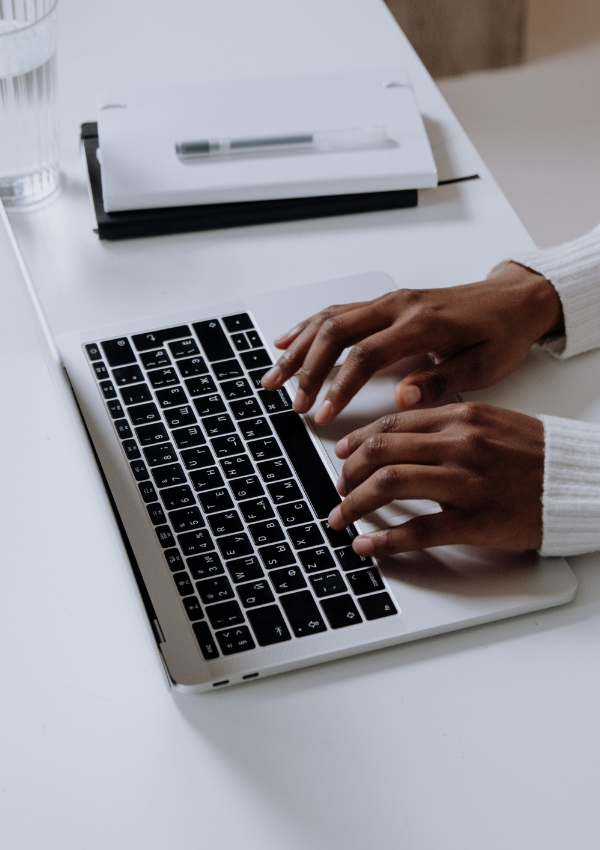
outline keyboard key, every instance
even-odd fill
[[[151,467],[174,462],[178,460],[176,452],[172,445],[169,443],[165,443],[165,444],[144,448],[144,454],[147,462]]]
[[[136,362],[136,358],[128,339],[123,337],[116,339],[105,341],[101,343],[106,359],[111,367],[117,367]]]
[[[142,498],[145,503],[153,502],[158,500],[158,495],[151,481],[144,481],[138,485]]]
[[[183,470],[179,463],[175,463],[152,469],[152,476],[158,488],[170,487],[179,484],[186,483],[187,479]]]
[[[147,403],[138,406],[130,407],[128,411],[131,421],[134,426],[160,421],[160,414],[155,404],[153,403]]]
[[[211,440],[212,447],[217,457],[225,457],[233,455],[241,454],[245,449],[240,437],[236,434],[218,437]],[[253,471],[252,467],[249,468],[248,473]]]
[[[372,566],[373,562],[371,558],[359,555],[350,547],[335,550],[336,557],[344,571],[365,567]]]
[[[173,367],[168,367],[150,371],[147,373],[151,384],[156,389],[167,387],[174,384],[179,384],[179,379]]]
[[[291,639],[291,635],[279,608],[275,605],[252,611],[248,611],[248,617],[256,638],[260,646],[266,646],[286,641]]]
[[[226,510],[233,507],[233,502],[228,491],[224,488],[200,494],[198,498],[205,514],[210,514],[217,511]]]
[[[218,554],[213,551],[189,558],[187,563],[193,578],[197,580],[208,578],[225,573],[222,563]]]
[[[209,628],[206,622],[195,623],[193,627],[194,632],[204,659],[208,661],[219,657],[219,652],[216,645]]]
[[[256,645],[247,626],[240,626],[235,628],[217,632],[216,636],[220,646],[222,653],[226,656],[254,649]]]
[[[224,325],[230,333],[254,328],[252,321],[247,313],[242,313],[223,318]]]
[[[165,341],[190,336],[190,331],[189,326],[185,325],[176,327],[158,330],[148,333],[139,334],[132,337],[135,346],[138,351],[144,351],[162,346]]]
[[[165,349],[157,349],[159,350],[143,353],[141,355],[141,359],[145,368],[148,370],[171,365],[171,361]]]
[[[235,426],[229,414],[224,413],[223,415],[208,417],[202,419],[202,425],[209,437],[213,437],[227,434],[235,432]]]
[[[162,490],[160,494],[163,502],[168,511],[183,507],[189,507],[195,504],[195,498],[190,487],[187,485],[173,487]]]
[[[182,601],[190,621],[195,621],[203,619],[204,615],[199,602],[195,596],[189,596]]]
[[[111,380],[104,380],[99,385],[105,399],[107,400],[115,398],[117,395]]]
[[[323,537],[317,525],[313,524],[292,527],[287,529],[287,533],[295,549],[304,549],[310,547],[318,546],[324,543]]]
[[[256,523],[248,527],[255,544],[259,546],[285,540],[285,535],[281,526],[277,520],[271,520],[269,521]]]
[[[340,530],[335,530],[330,527],[328,522],[326,520],[320,523],[332,548],[333,547],[341,547],[349,545],[358,535],[356,528],[352,525]]]
[[[211,537],[205,529],[201,529],[192,532],[188,532],[178,536],[178,542],[185,557],[201,554],[206,551],[211,551],[214,547]]]
[[[253,554],[253,547],[246,533],[237,533],[225,537],[219,538],[217,542],[223,558],[226,560],[242,557]]]
[[[255,580],[263,577],[264,573],[256,556],[249,557],[228,561],[226,565],[233,582],[237,584],[243,582]]]
[[[166,442],[169,438],[166,428],[162,422],[146,425],[135,428],[136,433],[139,441],[142,446],[153,445],[160,442]]]
[[[267,488],[273,500],[276,504],[302,500],[304,497],[295,479],[268,484]]]
[[[234,344],[235,348],[239,351],[246,350],[250,348],[250,344],[244,333],[239,333],[232,335],[231,339]]]
[[[146,384],[133,385],[119,390],[124,403],[127,406],[139,404],[145,402],[149,402],[153,400],[151,391]]]
[[[108,401],[107,406],[109,410],[110,414],[113,419],[119,418],[125,415],[125,413],[118,399],[115,399]]]
[[[129,461],[136,460],[142,457],[138,445],[134,439],[122,441],[122,446]]]
[[[226,336],[218,320],[215,319],[193,324],[194,330],[199,339],[207,359],[212,362],[229,358],[233,356],[233,352]]]
[[[367,620],[372,620],[397,614],[397,609],[389,594],[386,592],[362,597],[358,600],[360,605]]]
[[[263,343],[259,335],[256,330],[249,330],[246,335],[250,343],[253,348],[259,348],[263,346]]]
[[[167,524],[156,528],[155,529],[160,545],[165,549],[169,548],[174,546],[175,540],[173,536],[170,528]]]
[[[280,594],[298,590],[305,588],[307,584],[302,572],[298,566],[294,566],[273,570],[269,573],[269,577],[277,593]]]
[[[247,584],[241,584],[237,586],[237,592],[244,608],[256,607],[260,605],[266,604],[274,601],[274,595],[267,581],[263,579],[255,582],[251,582]]]
[[[266,498],[260,498],[240,503],[240,508],[246,522],[251,523],[268,519],[274,516],[274,513],[270,503]]]
[[[151,521],[154,526],[162,524],[166,522],[166,517],[160,504],[161,503],[155,502],[157,503],[150,504],[146,506]]]
[[[222,391],[226,400],[231,401],[244,398],[253,395],[253,391],[246,377],[232,381],[226,381],[221,384]]]
[[[256,399],[254,397],[246,399],[243,399],[229,403],[230,409],[234,416],[238,420],[243,419],[247,419],[261,416],[263,413]]]
[[[176,429],[172,431],[172,436],[178,448],[183,449],[194,447],[205,443],[205,438],[200,428],[197,424],[196,426],[187,427]]]
[[[141,481],[145,480],[149,478],[149,473],[145,464],[142,460],[137,460],[130,464],[134,477],[137,481]]]
[[[120,386],[136,383],[143,383],[144,379],[143,373],[138,365],[131,365],[113,369],[113,380]]]
[[[95,361],[101,359],[102,355],[100,350],[95,343],[85,345],[85,349],[87,353],[88,357],[90,361]]]
[[[170,388],[157,391],[156,396],[162,408],[176,407],[187,404],[188,400],[185,390],[180,386]]]
[[[281,456],[283,453],[277,441],[273,436],[261,439],[255,440],[248,443],[248,447],[255,461],[261,461]]]
[[[176,428],[195,424],[197,421],[195,414],[190,406],[186,405],[187,406],[170,408],[166,409],[164,415],[170,428]]]
[[[226,411],[225,405],[219,394],[206,397],[198,398],[194,399],[193,403],[198,413],[201,417],[220,413]]]
[[[187,596],[194,593],[194,588],[191,580],[187,572],[173,573],[173,579],[181,596]]]
[[[133,436],[128,422],[125,418],[120,420],[116,420],[114,423],[115,428],[120,439],[125,439],[130,438]]]
[[[353,600],[349,594],[345,594],[334,598],[322,600],[321,604],[331,628],[336,629],[341,628],[362,622],[362,618]]]
[[[311,522],[313,519],[313,515],[307,503],[303,501],[292,503],[277,508],[277,511],[285,527]]]
[[[203,357],[199,356],[177,361],[177,366],[182,377],[186,378],[208,373],[209,370]]]
[[[175,342],[167,343],[173,357],[178,358],[189,356],[199,355],[200,351],[196,342],[193,338],[185,338],[187,339],[182,339]]]
[[[218,381],[224,381],[230,379],[242,377],[244,376],[244,371],[240,363],[235,358],[230,360],[224,361],[214,365],[213,368]]]
[[[238,602],[234,600],[224,602],[212,605],[208,608],[206,612],[212,626],[216,629],[243,623],[244,617]]]
[[[204,375],[185,380],[186,387],[192,396],[206,395],[215,393],[217,391],[217,387],[213,379],[210,375]]]
[[[232,534],[243,529],[243,525],[238,513],[234,509],[217,514],[213,514],[208,517],[208,523],[214,535],[219,536],[225,534]]]
[[[322,547],[311,549],[299,552],[298,556],[306,573],[310,573],[335,568],[335,562],[328,548]]]
[[[105,365],[102,361],[98,361],[93,364],[93,371],[98,379],[105,379],[110,377],[107,369]]]
[[[224,481],[219,469],[216,467],[211,467],[191,472],[190,477],[195,490],[199,492],[206,490],[211,490],[215,488],[224,486]]]
[[[270,414],[278,413],[284,411],[290,411],[292,408],[292,403],[285,388],[283,387],[275,391],[259,390],[258,394],[266,412]]]
[[[282,596],[281,603],[289,622],[296,637],[301,637],[326,631],[327,627],[321,614],[310,592],[305,590],[300,592]]]
[[[170,512],[169,517],[173,530],[177,533],[185,531],[190,531],[196,528],[204,527],[205,523],[200,511],[198,507],[191,507]]]
[[[385,586],[381,576],[376,566],[371,568],[350,572],[347,575],[352,591],[358,596],[379,591],[384,590]]]
[[[231,479],[249,475],[254,472],[254,469],[252,463],[247,455],[238,455],[237,457],[222,459],[220,463],[224,474],[227,479]]]
[[[251,384],[255,389],[262,389],[262,383],[261,383],[263,375],[268,371],[269,371],[269,367],[263,367],[250,371],[248,374]]]
[[[330,596],[346,592],[347,588],[343,578],[338,570],[323,572],[311,577],[310,580],[314,591],[317,597],[321,597]]]
[[[185,450],[181,452],[181,457],[184,463],[186,469],[193,470],[203,468],[214,464],[215,462],[211,452],[208,446],[200,446]]]
[[[266,349],[263,348],[241,353],[241,358],[247,370],[255,369],[261,367],[268,367],[272,365],[272,360]]]
[[[255,498],[264,494],[264,490],[259,480],[256,476],[252,476],[229,481],[229,485],[236,501],[240,501],[251,498]]]
[[[170,569],[174,572],[184,569],[185,564],[178,549],[174,548],[163,551]]]
[[[247,421],[243,420],[239,422],[240,430],[246,440],[252,440],[258,438],[263,438],[272,434],[272,432],[267,419],[261,416],[260,418]]]
[[[196,586],[201,599],[205,604],[222,601],[233,598],[235,595],[229,579],[224,574],[216,577],[199,581]]]
[[[265,482],[277,481],[291,476],[292,472],[285,458],[280,458],[278,459],[265,461],[257,464],[261,476]]]
[[[267,570],[290,565],[295,563],[295,557],[288,543],[284,542],[259,548],[259,554],[263,563]]]

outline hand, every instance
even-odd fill
[[[452,544],[468,544],[511,550],[538,549],[542,541],[542,495],[544,468],[544,433],[541,421],[525,415],[479,403],[450,404],[431,410],[394,414],[352,433],[337,444],[336,455],[346,460],[338,487],[339,493],[347,498],[329,514],[329,524],[336,529],[340,529],[396,499],[426,499],[439,502],[442,512],[413,518],[404,524],[354,538],[353,547],[359,555],[380,557],[394,553]]]
[[[410,374],[397,385],[394,397],[399,408],[405,410],[428,404],[447,394],[491,386],[509,375],[525,358],[532,345],[544,336],[564,332],[561,302],[553,286],[542,276],[515,263],[510,264],[491,280],[462,286],[427,290],[400,290],[370,301],[332,307],[304,321],[275,341],[276,346],[286,351],[274,367],[263,376],[262,383],[267,390],[277,389],[300,369],[299,388],[294,401],[294,410],[303,414],[311,408],[324,381],[342,351],[353,346],[315,416],[317,424],[330,423],[375,372],[405,357],[430,353],[436,362],[430,368]]]

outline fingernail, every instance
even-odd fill
[[[325,400],[320,406],[315,414],[314,418],[316,423],[323,425],[328,423],[333,417],[334,409],[333,411],[333,406],[329,400]]]
[[[343,497],[344,497],[348,494],[347,493],[344,481],[342,477],[340,477],[336,484],[336,488],[338,493]]]
[[[402,408],[405,409],[414,406],[421,400],[422,394],[420,388],[415,385],[411,385],[402,388],[401,399]]]
[[[348,446],[348,438],[343,438],[339,440],[334,449],[337,457],[341,459],[347,459],[349,451]]]
[[[339,530],[345,527],[345,523],[342,517],[341,509],[338,504],[330,513],[328,519],[329,524],[333,529]]]
[[[299,330],[299,326],[298,325],[290,330],[278,336],[274,341],[275,345],[286,340],[288,338],[293,336],[297,334]]]
[[[355,552],[362,556],[371,556],[374,552],[374,544],[370,537],[361,535],[354,540],[352,545]]]
[[[298,413],[303,413],[307,411],[310,407],[308,395],[303,390],[299,389],[296,394],[294,400],[293,405],[293,409]]]
[[[275,364],[268,372],[263,375],[261,382],[264,387],[267,383],[270,384],[276,384],[281,382],[282,376],[281,370],[279,366]]]

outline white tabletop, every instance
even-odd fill
[[[9,284],[0,289],[3,420],[0,610],[3,686],[1,698],[0,830],[10,850],[138,848],[150,850],[179,842],[212,850],[363,850],[499,850],[503,848],[595,848],[600,820],[594,794],[600,762],[598,648],[600,644],[600,560],[596,554],[572,560],[581,587],[576,601],[569,606],[330,664],[208,695],[187,698],[168,691],[118,533],[71,401],[43,355],[24,293]],[[61,197],[37,211],[11,214],[12,223],[54,332],[204,304],[378,268],[391,274],[399,285],[441,285],[481,278],[495,262],[531,241],[380,0],[220,0],[172,0],[167,6],[147,0],[61,0],[60,89],[65,187]],[[442,178],[479,173],[483,179],[422,193],[419,208],[360,216],[114,243],[99,242],[94,232],[77,140],[79,123],[94,119],[94,93],[105,86],[173,83],[185,79],[363,68],[400,64],[410,70],[434,145]],[[526,407],[532,392],[543,410],[595,418],[600,397],[595,354],[573,366],[533,356],[521,373],[490,397]],[[14,261],[3,252],[0,269]]]

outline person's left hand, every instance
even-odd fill
[[[426,499],[438,502],[443,511],[413,518],[403,524],[354,538],[353,547],[359,555],[381,557],[395,553],[451,544],[469,544],[509,550],[538,549],[542,541],[542,496],[544,469],[544,434],[542,422],[536,418],[480,403],[460,403],[429,410],[407,412],[387,416],[339,441],[336,447],[337,456],[346,460],[338,486],[339,494],[347,498],[330,513],[329,522],[334,529],[340,529],[396,499]]]

